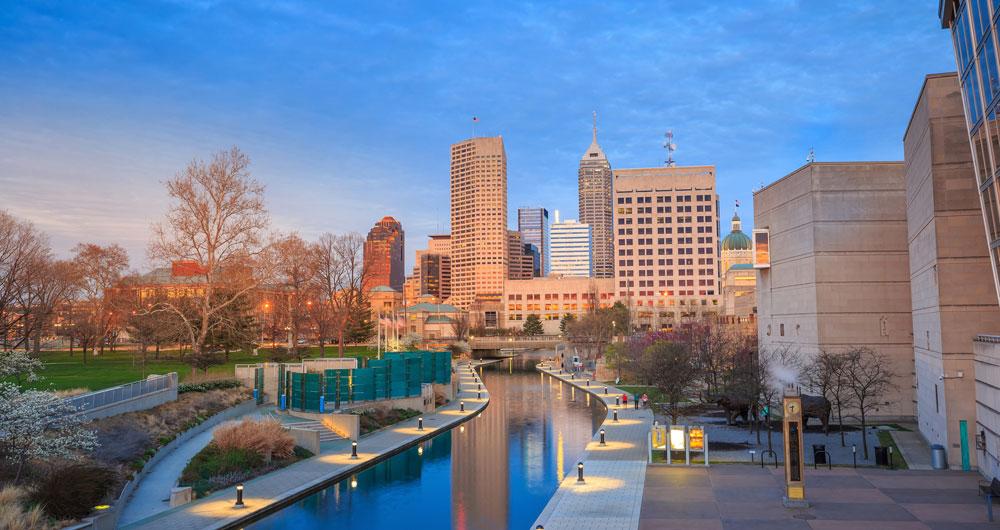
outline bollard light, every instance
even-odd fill
[[[604,394],[607,395],[608,393],[608,388],[606,385],[604,388]]]
[[[618,412],[616,408],[614,411],[613,409],[613,420],[614,422],[618,422]]]
[[[476,386],[478,387],[477,390],[481,390],[482,388],[482,387],[481,383]]]
[[[857,466],[857,449],[856,444],[852,444],[852,451],[853,467],[856,468]]]
[[[585,386],[589,387],[590,380],[588,378],[585,383]]]
[[[353,459],[357,459],[358,457],[357,450],[358,444],[356,441],[352,441],[352,445],[351,458]]]
[[[616,406],[620,406],[620,397],[616,396]]]
[[[246,506],[243,501],[243,497],[244,485],[240,483],[236,485],[236,499],[235,508],[242,508]]]
[[[423,431],[423,417],[419,417],[418,420],[418,429],[419,431]]]
[[[540,524],[535,527],[535,530],[544,530],[544,529],[543,525],[540,525]]]
[[[464,401],[461,401],[460,404],[460,412],[464,412],[465,410],[465,406]]]
[[[582,462],[578,462],[577,466],[578,474],[577,483],[583,483],[584,481],[584,465]]]
[[[601,447],[606,445],[605,436],[605,431],[602,427],[599,432],[600,436],[600,443]]]
[[[477,399],[482,399],[481,392],[477,392]]]

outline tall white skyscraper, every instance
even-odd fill
[[[590,225],[572,220],[560,221],[558,211],[555,211],[555,221],[550,228],[550,273],[571,276],[589,277],[593,275],[592,242],[592,233]]]

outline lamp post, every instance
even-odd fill
[[[464,412],[465,410],[465,405],[464,401],[460,401],[460,412]]]
[[[619,421],[618,418],[618,410],[616,409],[614,410],[613,411],[613,421],[617,423]]]
[[[357,451],[358,445],[357,441],[352,441],[352,445],[351,458],[353,459],[357,459],[358,457]]]
[[[245,506],[243,500],[244,484],[240,483],[236,485],[236,492],[237,498],[234,507],[237,508],[244,508]]]
[[[582,462],[578,462],[577,467],[578,474],[577,483],[584,483],[584,465]]]
[[[606,445],[605,436],[605,431],[602,427],[599,432],[600,436],[600,443],[601,447]]]
[[[418,420],[418,429],[419,431],[423,431],[424,430],[423,425],[423,417],[419,417]]]

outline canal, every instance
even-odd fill
[[[511,359],[483,367],[483,380],[491,394],[489,406],[477,417],[468,422],[299,501],[246,527],[256,530],[267,529],[311,530],[325,528],[388,529],[392,528],[523,529],[532,525],[566,474],[575,470],[575,464],[606,414],[602,406],[586,394],[534,371],[536,360]]]

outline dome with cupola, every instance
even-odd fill
[[[738,214],[734,214],[732,221],[732,231],[722,240],[721,245],[723,251],[728,251],[751,250],[751,239],[741,229],[741,222]]]

